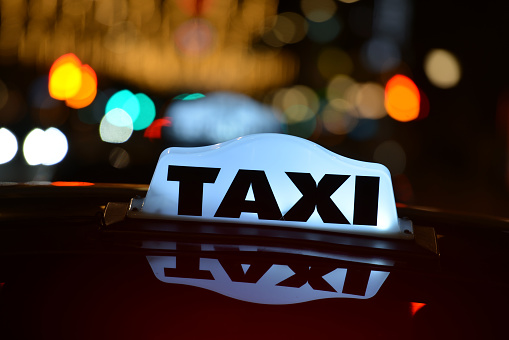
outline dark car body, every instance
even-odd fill
[[[414,225],[415,240],[395,240],[310,230],[242,224],[229,224],[186,221],[129,219],[126,214],[130,198],[145,194],[147,186],[105,185],[75,186],[66,187],[47,185],[3,185],[0,201],[0,339],[307,339],[312,338],[329,339],[405,339],[504,338],[509,298],[509,236],[505,221],[399,206],[398,216],[410,218]]]

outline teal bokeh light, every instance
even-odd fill
[[[134,130],[142,130],[148,127],[152,123],[155,118],[156,112],[154,103],[148,96],[142,93],[134,94],[128,90],[121,90],[114,94],[108,101],[106,105],[105,112],[106,114],[115,109],[120,109],[126,112],[131,118]]]
[[[173,100],[182,100],[187,101],[194,100],[206,97],[204,94],[198,93],[193,93],[191,94],[187,93],[183,93],[185,94],[181,94],[173,98]]]
[[[134,96],[138,101],[140,110],[140,114],[138,115],[137,119],[133,120],[133,126],[134,130],[142,130],[147,128],[154,120],[156,115],[156,111],[155,106],[152,100],[146,95],[142,93],[139,93]]]

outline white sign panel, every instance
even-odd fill
[[[337,155],[318,145],[307,140],[283,134],[259,134],[238,138],[224,143],[203,147],[187,148],[171,147],[161,154],[147,194],[138,212],[130,211],[129,217],[142,217],[258,224],[311,229],[395,238],[411,238],[411,226],[401,225],[397,215],[390,174],[384,165],[353,160]]]

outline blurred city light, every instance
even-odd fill
[[[305,138],[309,137],[314,130],[315,129],[310,127],[316,125],[315,117],[320,107],[320,101],[318,96],[315,91],[308,87],[303,85],[297,85],[290,88],[284,88],[279,90],[273,95],[272,102],[272,106],[284,114],[284,120],[288,125],[288,133],[297,135]],[[296,125],[292,127],[291,125]]]
[[[162,135],[162,128],[171,126],[171,121],[169,117],[165,117],[158,119],[154,120],[152,124],[145,130],[144,135],[145,138],[154,139],[161,139]]]
[[[385,107],[389,115],[394,119],[403,122],[407,122],[418,118],[420,109],[420,94],[419,90],[413,81],[407,77],[402,75],[396,75],[387,82],[385,89]]]
[[[278,0],[217,1],[213,0],[195,1],[168,1],[142,0],[94,1],[88,0],[70,1],[40,0],[29,1],[5,0],[0,3],[1,20],[0,31],[0,60],[8,62],[17,62],[46,69],[56,59],[66,52],[71,52],[90,61],[96,71],[107,78],[132,84],[147,91],[162,92],[180,91],[184,88],[200,91],[237,91],[251,94],[291,82],[297,74],[298,62],[297,57],[291,53],[266,46],[262,48],[252,48],[270,31],[274,40],[282,39],[281,44],[294,43],[303,39],[307,31],[307,22],[301,14],[290,12],[283,16],[275,31],[271,30],[278,15]],[[166,65],[178,65],[178,67],[166,67]]]
[[[18,149],[18,144],[17,140],[15,136],[12,132],[5,128],[0,128],[0,164],[6,163],[12,160],[16,154]]]
[[[65,100],[76,95],[80,89],[82,80],[81,62],[74,54],[70,53],[62,56],[55,61],[52,66],[49,73],[49,92],[52,98],[59,100]]]
[[[115,168],[120,169],[122,169],[128,166],[130,162],[130,157],[128,152],[122,148],[118,147],[114,147],[111,151],[109,155],[109,161],[111,165]]]
[[[193,18],[183,23],[177,27],[174,33],[174,39],[176,47],[180,52],[190,56],[197,56],[212,52],[215,44],[216,34],[212,24],[208,20],[201,18]]]
[[[330,80],[326,90],[326,95],[328,100],[332,101],[335,99],[344,99],[350,102],[352,98],[350,98],[349,93],[354,86],[356,85],[356,81],[347,75],[341,74],[336,76]]]
[[[329,20],[335,13],[337,9],[336,1],[332,0],[301,0],[301,8],[307,19],[311,21],[318,22],[323,22]]]
[[[352,104],[343,99],[335,99],[327,105],[321,112],[321,116],[324,128],[331,133],[337,135],[343,135],[348,133],[352,131],[358,123],[358,118],[354,117],[350,112],[352,111]]]
[[[355,102],[360,118],[379,119],[385,116],[386,112],[384,108],[384,88],[379,84],[370,82],[365,84],[360,85],[358,90],[356,94],[356,98]]]
[[[308,24],[304,17],[297,13],[293,12],[284,12],[275,17],[272,29],[263,36],[264,42],[273,47],[280,47],[286,44],[293,44],[299,42],[305,37],[308,30]]]
[[[225,92],[209,93],[205,98],[189,101],[174,101],[169,107],[166,114],[171,119],[171,129],[167,129],[167,136],[182,143],[197,145],[204,145],[222,142],[241,136],[255,133],[272,132],[282,132],[281,123],[273,109],[258,102],[244,95]]]
[[[91,104],[95,98],[97,93],[97,79],[96,74],[92,68],[88,65],[83,65],[81,68],[81,85],[79,91],[75,95],[71,97],[66,99],[66,103],[69,107],[77,109],[85,107]]]
[[[440,88],[447,89],[456,86],[461,77],[461,69],[460,64],[456,57],[451,52],[441,49],[433,49],[426,55],[424,63],[424,69],[427,77],[432,84]]]
[[[65,100],[68,107],[79,109],[87,106],[91,104],[95,97],[97,92],[97,79],[95,71],[88,65],[82,65],[80,60],[71,52],[60,57],[55,61],[50,69],[48,87],[50,96],[55,99],[60,100]]]
[[[30,165],[37,165],[41,164],[46,165],[53,165],[59,163],[66,156],[68,149],[68,144],[66,136],[58,129],[51,127],[44,131],[44,130],[37,128],[32,130],[25,138],[23,146],[23,152],[26,162]]]
[[[122,90],[115,93],[107,102],[105,110],[106,114],[115,109],[120,109],[125,112],[130,116],[133,130],[142,130],[148,127],[152,123],[155,118],[156,112],[154,103],[148,96],[142,93],[134,94],[128,90]],[[109,121],[115,126],[115,121]],[[125,126],[123,121],[119,126]]]
[[[99,131],[101,139],[105,142],[112,143],[123,143],[127,141],[131,136],[133,132],[133,122],[131,116],[127,112],[120,108],[114,108],[109,111],[105,115],[100,122]]]
[[[173,100],[194,100],[206,97],[204,94],[198,93],[191,93],[193,94],[184,93],[173,98]]]

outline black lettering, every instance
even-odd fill
[[[322,277],[331,272],[337,268],[333,267],[312,267],[304,265],[287,265],[295,274],[277,284],[277,286],[282,286],[299,288],[308,283],[315,290],[328,291],[333,292],[337,291]]]
[[[239,259],[218,259],[221,265],[231,280],[234,282],[257,283],[262,276],[272,267],[271,263],[256,261],[243,262]],[[239,251],[238,247],[232,247],[214,246],[215,251],[229,251],[234,250]],[[242,264],[249,264],[248,270],[244,272],[244,269],[242,268]]]
[[[360,176],[356,176],[354,207],[354,211],[353,224],[360,225],[369,225],[376,226],[377,223],[379,192],[379,177]]]
[[[349,177],[349,175],[338,175],[328,174],[324,175],[317,185],[311,174],[305,173],[285,172],[288,176],[303,195],[297,202],[284,216],[285,220],[306,222],[314,211],[316,207],[318,213],[325,223],[350,224],[341,211],[337,207],[330,197]]]
[[[178,215],[202,216],[203,188],[203,183],[214,183],[221,168],[194,167],[184,166],[169,165],[167,179],[169,181],[179,181],[179,187],[178,210]]]
[[[200,270],[199,263],[200,265],[200,256],[199,258],[198,253],[202,247],[199,245],[195,245],[177,244],[177,251],[179,252],[176,256],[176,268],[164,268],[164,277],[172,277],[187,278],[198,279],[215,280],[211,272],[207,270]],[[196,255],[188,254],[182,254],[183,250],[185,252],[196,252]]]
[[[360,268],[348,268],[347,271],[343,287],[342,293],[363,296],[365,296],[366,292],[367,284],[368,284],[371,271],[370,269]]]
[[[264,274],[271,268],[272,264],[266,263],[249,263],[249,268],[245,273],[242,267],[242,263],[240,261],[228,260],[218,260],[231,280],[234,282],[257,283]]]
[[[242,212],[248,212],[257,213],[259,219],[268,220],[280,220],[282,216],[264,171],[254,170],[246,170],[240,169],[236,175],[232,183],[215,214],[215,217],[222,217],[239,218]],[[255,200],[251,201],[246,200],[246,196],[251,186]]]

